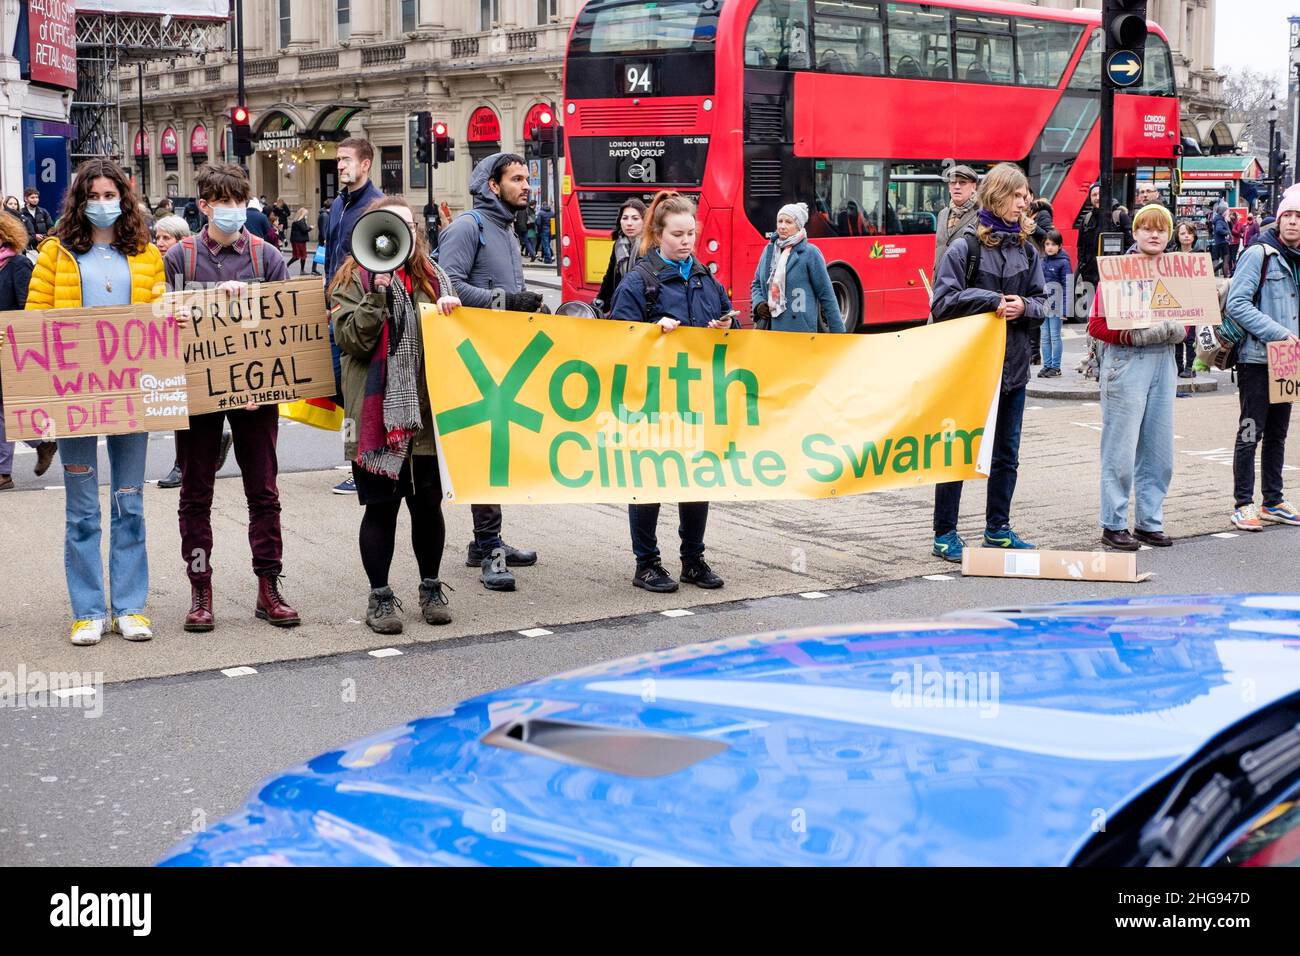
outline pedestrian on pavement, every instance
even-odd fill
[[[10,217],[0,215],[0,311],[21,310],[25,308],[33,267],[31,260],[24,253],[28,246],[28,230]],[[6,440],[3,407],[3,393],[0,389],[0,491],[13,489],[12,470],[15,443]],[[53,458],[58,445],[53,441],[35,442],[27,441],[27,445],[37,451],[36,476],[44,475]]]
[[[191,585],[191,605],[183,623],[186,631],[210,632],[215,626],[212,579],[213,563],[212,501],[225,421],[229,421],[235,455],[240,468],[248,509],[249,540],[258,589],[254,615],[278,627],[298,625],[300,618],[281,593],[282,543],[277,475],[278,404],[249,406],[190,416],[188,430],[177,434],[177,452],[182,475],[178,512],[182,556]],[[251,281],[286,281],[288,272],[280,252],[246,230],[250,185],[245,171],[236,164],[205,164],[196,175],[195,188],[208,223],[197,237],[187,237],[170,249],[164,259],[168,287],[174,290],[197,287],[239,290]]]
[[[635,196],[624,201],[619,211],[617,223],[612,232],[614,242],[606,272],[593,305],[601,315],[608,315],[616,288],[640,257],[640,244],[646,208],[644,202]]]
[[[1230,242],[1228,253],[1231,273],[1235,274],[1237,262],[1244,238],[1246,224],[1244,219],[1234,210],[1229,214]]]
[[[612,305],[612,319],[656,323],[666,335],[682,325],[719,329],[732,327],[731,304],[725,289],[693,255],[696,238],[696,207],[690,199],[674,191],[660,191],[654,198],[646,216],[641,243],[642,256],[616,289]],[[666,593],[678,590],[678,583],[663,567],[657,542],[657,525],[661,504],[629,504],[629,522],[636,567],[632,585],[653,592]],[[709,590],[722,587],[724,583],[704,559],[709,502],[679,502],[681,580]]]
[[[455,294],[466,306],[533,313],[542,305],[542,295],[526,289],[519,244],[514,229],[515,214],[529,205],[528,167],[523,157],[510,153],[494,153],[481,160],[474,168],[469,183],[474,207],[447,226],[439,237],[439,263],[452,279]],[[511,547],[502,538],[502,511],[498,504],[471,505],[475,535],[467,550],[467,567],[481,567],[481,581],[488,590],[513,591],[516,580],[508,568],[534,565],[538,558],[536,551]]]
[[[537,213],[536,222],[540,253],[544,264],[550,265],[554,263],[551,242],[553,215],[549,201],[543,200]]]
[[[368,205],[384,195],[370,178],[374,155],[373,145],[365,138],[351,137],[339,144],[336,153],[337,174],[341,189],[332,202],[328,215],[328,232],[320,233],[320,241],[326,242],[326,265],[324,282],[328,290],[339,267],[351,254],[351,235],[353,227]],[[341,353],[333,338],[333,326],[330,325],[330,337],[336,388],[335,403],[341,406],[343,402],[341,383]],[[353,478],[349,477],[332,488],[334,494],[344,495],[357,493]]]
[[[267,216],[268,224],[265,237],[268,244],[278,251],[282,250],[281,236],[284,230],[284,226],[277,213],[273,212]]]
[[[341,265],[330,288],[337,342],[342,352],[342,371],[345,405],[345,454],[351,463],[359,501],[364,508],[359,535],[361,559],[371,586],[365,623],[378,634],[402,633],[401,604],[389,584],[400,507],[404,501],[411,518],[411,541],[421,579],[418,590],[421,613],[428,624],[447,624],[452,618],[439,570],[446,539],[433,415],[427,389],[419,314],[421,304],[435,304],[440,314],[449,314],[461,301],[449,293],[452,281],[430,258],[424,229],[416,229],[413,211],[399,195],[373,201],[367,210],[387,208],[411,224],[413,243],[406,263],[394,273],[373,274],[360,267],[350,255]]]
[[[1031,241],[1035,222],[1027,217],[1028,181],[1018,165],[1002,162],[987,173],[977,192],[978,220],[951,243],[935,277],[931,310],[935,322],[991,311],[1006,320],[1006,343],[987,494],[984,546],[1011,549],[1032,549],[1036,546],[1020,538],[1010,525],[1010,509],[1017,479],[1019,449],[1031,352],[1031,330],[1043,322],[1048,309],[1041,257]],[[935,493],[933,554],[946,560],[960,562],[965,543],[957,532],[962,482],[937,483]]]
[[[974,223],[978,212],[975,196],[979,178],[972,168],[966,165],[955,165],[945,172],[950,200],[937,214],[936,251],[932,275],[937,275],[939,266],[950,243]]]
[[[1253,214],[1248,214],[1243,233],[1242,250],[1251,246],[1257,241],[1259,236],[1261,227],[1257,217]]]
[[[22,221],[20,202],[16,196],[10,195],[5,197],[5,211]]]
[[[272,232],[272,227],[269,219],[255,199],[246,204],[244,226],[248,234],[269,242],[269,238]]]
[[[308,210],[304,207],[300,207],[290,229],[291,255],[290,268],[295,261],[300,264],[300,276],[306,274],[307,252],[307,243],[310,237],[311,228],[308,219]]]
[[[317,236],[317,245],[321,246],[326,244],[329,230],[329,207],[323,204],[318,211],[316,228]],[[320,272],[314,255],[313,257],[311,275],[319,275]]]
[[[197,234],[206,224],[206,219],[199,208],[197,201],[194,201],[187,204],[183,214],[187,224],[190,228],[192,234]]]
[[[777,215],[775,233],[761,255],[751,286],[751,306],[756,328],[775,331],[844,333],[845,327],[822,252],[807,241],[805,228],[809,219],[809,209],[806,203],[792,203],[782,206]]]
[[[1103,298],[1097,295],[1090,314],[1089,333],[1097,342],[1100,355],[1100,392],[1102,409],[1100,503],[1101,540],[1104,546],[1121,551],[1138,551],[1143,543],[1155,547],[1170,547],[1173,540],[1164,532],[1163,506],[1173,474],[1173,409],[1176,393],[1174,349],[1184,341],[1187,329],[1182,323],[1160,322],[1143,329],[1113,330],[1107,325]],[[1127,252],[1155,259],[1165,254],[1173,230],[1173,217],[1164,205],[1154,204],[1143,207],[1134,219],[1135,243]],[[1129,533],[1129,499],[1133,499],[1135,511],[1134,532]]]
[[[1041,378],[1061,377],[1061,363],[1063,356],[1063,345],[1062,330],[1065,309],[1070,300],[1072,272],[1069,257],[1062,249],[1063,241],[1061,233],[1053,228],[1048,231],[1044,247],[1042,264],[1048,309],[1043,326],[1043,335],[1046,345],[1043,356],[1043,367],[1037,375]]]
[[[1179,378],[1195,378],[1196,339],[1194,326],[1187,326],[1184,342],[1174,346],[1176,365]],[[1191,220],[1183,219],[1176,224],[1175,245],[1174,251],[1182,253],[1193,253],[1203,251],[1198,235],[1196,224]]]
[[[1122,247],[1126,249],[1131,248],[1134,242],[1132,220],[1129,209],[1125,206],[1114,200],[1112,212],[1112,222],[1114,230],[1122,234]]]
[[[1035,198],[1030,205],[1029,212],[1035,223],[1035,228],[1032,239],[1040,252],[1045,252],[1045,248],[1049,235],[1054,228],[1054,212],[1052,204],[1048,200],[1041,198]]]
[[[1076,222],[1077,236],[1076,259],[1077,264],[1076,279],[1076,295],[1078,299],[1073,305],[1071,314],[1075,316],[1088,315],[1099,279],[1097,256],[1099,237],[1102,230],[1102,221],[1100,209],[1100,186],[1095,183],[1090,188],[1088,198]]]
[[[1215,206],[1210,228],[1212,235],[1212,258],[1221,275],[1226,278],[1232,276],[1231,268],[1230,253],[1232,234],[1231,226],[1227,217],[1228,207],[1226,202],[1221,202]]]
[[[65,196],[61,216],[51,235],[41,244],[27,295],[26,309],[85,308],[150,303],[161,293],[164,278],[162,258],[149,239],[128,174],[112,160],[94,159],[81,163]],[[109,571],[112,592],[109,628],[132,642],[151,639],[151,623],[143,614],[148,593],[148,571],[143,496],[148,433],[143,431],[106,437],[113,503],[110,522]],[[104,634],[106,599],[101,552],[101,520],[98,475],[97,436],[58,438],[58,451],[64,465],[65,513],[65,571],[74,621],[69,639],[75,645],[97,644]]]
[[[1239,346],[1236,368],[1240,414],[1239,428],[1234,451],[1234,485],[1235,507],[1231,522],[1241,530],[1262,531],[1262,521],[1296,525],[1300,523],[1296,510],[1284,497],[1285,448],[1292,404],[1270,402],[1266,343],[1277,341],[1297,342],[1300,326],[1297,309],[1300,301],[1300,191],[1287,190],[1278,207],[1276,229],[1263,232],[1259,241],[1244,252],[1227,296],[1226,313],[1246,334]],[[1261,460],[1262,508],[1254,504],[1256,452],[1261,441],[1263,445]]]
[[[291,210],[287,201],[282,198],[277,202],[274,208],[280,222],[286,229],[293,220],[293,215]]]
[[[29,249],[36,249],[39,245],[53,229],[53,222],[49,212],[39,204],[40,197],[39,192],[35,187],[27,187],[24,192],[24,204],[21,211],[21,216],[29,236]]]

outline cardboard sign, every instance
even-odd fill
[[[1267,348],[1269,379],[1269,403],[1293,403],[1300,399],[1300,343],[1295,340],[1267,342]]]
[[[1210,256],[1205,253],[1168,253],[1154,258],[1143,255],[1105,256],[1099,258],[1100,289],[1108,328],[1113,329],[1140,329],[1165,321],[1197,326],[1221,324],[1216,281]]]
[[[1136,553],[1092,551],[1016,550],[992,548],[966,547],[962,556],[962,576],[1037,578],[1059,580],[1104,581],[1127,583],[1139,583],[1151,577],[1150,573],[1137,575]]]
[[[323,287],[317,279],[290,282],[249,284],[241,297],[217,289],[169,293],[162,298],[164,313],[177,316],[182,328],[183,357],[190,386],[190,415],[243,407],[246,403],[275,404],[336,394]]]
[[[188,428],[188,395],[179,324],[172,317],[154,314],[152,305],[0,313],[0,375],[3,381],[7,440],[51,440],[60,438]]]

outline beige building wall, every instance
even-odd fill
[[[429,196],[421,168],[413,168],[412,115],[425,109],[449,125],[457,159],[433,172],[434,196],[457,211],[469,205],[467,182],[472,167],[468,128],[475,110],[490,108],[499,120],[501,149],[523,152],[524,116],[537,104],[559,103],[567,32],[583,0],[258,0],[245,0],[245,85],[258,153],[247,160],[255,194],[309,208],[313,224],[317,208],[334,190],[332,166],[337,142],[349,135],[364,136],[377,150],[371,176],[381,187],[384,156],[392,169],[400,156],[401,191],[419,212]],[[190,136],[199,123],[208,131],[209,158],[223,158],[229,113],[237,98],[235,54],[231,52],[148,64],[144,77],[145,129],[149,142],[148,193],[155,200],[167,195],[191,197],[197,161],[190,156]],[[134,68],[121,77],[125,143],[133,143],[139,126]],[[179,146],[173,169],[166,169],[159,142],[168,126],[174,128]]]

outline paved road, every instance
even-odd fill
[[[476,634],[433,644],[400,647],[401,654],[377,658],[360,651],[259,666],[255,674],[233,677],[212,673],[107,684],[98,700],[102,715],[88,719],[89,708],[0,709],[0,865],[88,864],[142,865],[152,863],[192,827],[214,822],[235,809],[262,778],[320,752],[496,688],[613,658],[752,632],[912,617],[966,608],[1197,591],[1295,591],[1300,532],[1275,527],[1262,534],[1180,541],[1174,549],[1150,556],[1155,579],[1140,585],[988,579],[929,580],[919,577],[828,592],[821,598],[782,595],[697,607],[687,616],[642,613],[553,628],[550,634],[527,637],[515,632]]]

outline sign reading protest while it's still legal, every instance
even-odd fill
[[[1142,255],[1103,256],[1098,259],[1100,281],[1099,292],[1102,296],[1107,326],[1112,329],[1140,329],[1165,321],[1186,325],[1213,325],[1221,323],[1216,280],[1210,255],[1203,253],[1167,253],[1156,258]]]
[[[165,294],[161,311],[175,315],[181,323],[185,365],[190,387],[190,415],[242,408],[246,403],[275,404],[336,394],[323,288],[318,280],[273,283],[250,283],[241,296],[218,290],[199,290]]]
[[[1294,339],[1268,342],[1267,347],[1269,387],[1269,403],[1293,403],[1300,400],[1300,342]]]
[[[1005,321],[991,314],[958,319],[896,333],[861,336],[688,328],[665,333],[656,325],[458,308],[450,317],[421,306],[427,385],[434,412],[448,498],[471,503],[640,502],[822,498],[986,476],[992,445],[980,440],[995,420],[1005,345]]]
[[[174,318],[154,314],[151,305],[0,313],[0,328],[5,342],[0,350],[0,377],[3,381],[6,435],[9,440],[38,440],[188,428],[188,397],[180,328]]]

